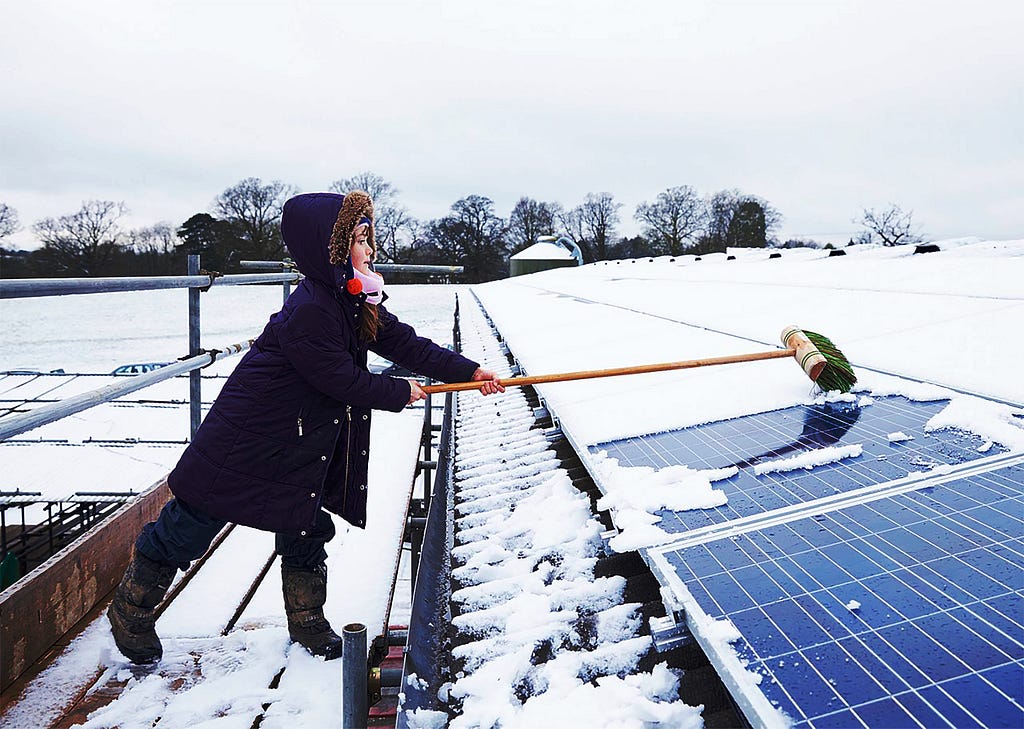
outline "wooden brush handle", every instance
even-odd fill
[[[664,363],[606,369],[582,371],[501,379],[495,380],[505,387],[511,387],[625,375],[650,373],[725,364],[791,357],[796,355],[795,347],[777,350]],[[479,389],[487,380],[425,386],[421,389],[428,394]]]

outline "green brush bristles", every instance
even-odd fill
[[[804,330],[803,332],[811,343],[816,347],[827,360],[827,364],[815,383],[825,392],[836,390],[846,393],[851,390],[857,379],[849,362],[839,349],[826,337],[820,334]]]

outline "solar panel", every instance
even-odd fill
[[[946,406],[947,400],[919,402],[896,396],[874,398],[868,406],[842,402],[793,407],[669,432],[635,437],[589,447],[592,452],[604,451],[624,466],[663,467],[682,464],[699,470],[739,466],[738,475],[715,483],[729,499],[721,508],[661,513],[660,527],[668,533],[680,533],[899,479],[943,465],[960,464],[1005,451],[997,446],[988,447],[979,436],[955,430],[924,431],[926,422]],[[813,468],[757,475],[753,467],[771,460],[787,458],[815,449],[862,444],[862,455]],[[896,433],[910,438],[890,440]]]
[[[730,652],[717,660],[748,716],[765,718],[764,708],[774,706],[803,726],[1024,726],[1024,465],[1024,458],[960,430],[925,431],[925,426],[949,401],[919,402],[896,396],[875,398],[864,404],[839,402],[795,407],[685,429],[595,445],[625,466],[686,466],[697,469],[739,468],[735,476],[715,483],[729,498],[725,505],[712,509],[660,513],[659,526],[679,539],[650,553],[655,570],[685,605],[688,623],[712,655],[717,649],[703,632],[712,620],[729,618],[741,636],[735,647],[747,669],[762,677],[759,687],[737,677],[745,672]],[[806,469],[762,473],[764,464],[817,449],[861,445],[861,455]]]
[[[1007,456],[992,460],[1005,465],[987,472],[981,467],[936,476],[909,490],[820,513],[806,513],[780,523],[709,541],[666,547],[651,554],[655,563],[682,598],[692,627],[710,619],[729,618],[743,637],[734,645],[748,669],[764,677],[756,691],[801,726],[1021,726],[1024,722],[1024,465],[1024,456]]]

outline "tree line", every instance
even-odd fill
[[[579,204],[571,208],[522,196],[505,219],[497,213],[492,199],[474,193],[454,202],[445,216],[424,222],[413,217],[401,202],[396,186],[375,173],[366,172],[332,182],[329,190],[342,193],[357,189],[367,190],[375,202],[378,262],[464,266],[462,281],[472,283],[507,277],[509,256],[536,243],[541,236],[553,234],[568,237],[580,247],[585,262],[645,256],[720,253],[731,247],[792,246],[805,241],[780,241],[774,236],[783,217],[767,200],[731,188],[703,196],[692,186],[671,187],[635,207],[633,217],[642,227],[639,236],[619,236],[623,206],[608,192],[588,193]],[[61,277],[181,275],[187,254],[200,253],[204,268],[225,273],[238,271],[242,260],[280,260],[287,255],[279,230],[282,204],[298,190],[282,181],[265,182],[253,176],[232,185],[215,198],[209,211],[196,213],[176,227],[166,222],[138,229],[127,229],[121,224],[128,211],[123,203],[97,200],[84,202],[77,212],[37,221],[30,227],[41,247],[31,252],[0,247],[0,277]],[[919,241],[909,214],[892,205],[884,211],[864,210],[858,221],[865,229],[853,243],[880,242],[886,246]],[[16,211],[0,201],[0,242],[20,228]]]

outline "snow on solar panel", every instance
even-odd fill
[[[925,425],[948,401],[916,402],[897,396],[873,398],[870,405],[839,402],[794,407],[713,423],[698,427],[626,439],[590,447],[592,453],[604,451],[624,466],[651,466],[657,468],[682,464],[698,470],[739,466],[737,476],[714,483],[729,499],[722,507],[675,512],[662,511],[659,526],[667,532],[683,532],[890,481],[940,466],[966,462],[1004,450],[995,446],[986,449],[982,438],[962,431],[948,429],[925,432]],[[768,463],[821,448],[862,445],[861,455],[814,467],[760,474],[755,472]]]
[[[997,459],[1010,464],[992,471],[931,479],[932,485],[702,543],[666,547],[652,554],[655,564],[683,599],[690,627],[728,618],[742,636],[735,646],[747,669],[763,677],[757,690],[798,725],[829,726],[1019,726],[1024,714],[1024,469],[1022,456]]]
[[[649,552],[656,572],[682,601],[690,628],[714,654],[713,625],[730,625],[738,631],[735,658],[719,659],[721,673],[733,673],[733,688],[754,724],[777,720],[773,706],[801,726],[1020,725],[1024,715],[1024,457],[958,429],[926,430],[927,422],[949,404],[946,400],[922,402],[891,396],[793,407],[699,426],[591,446],[628,467],[715,469],[737,466],[737,475],[715,482],[729,500],[716,508],[659,512],[659,526],[676,537],[673,543]],[[831,450],[846,457],[804,468],[798,459]],[[759,686],[748,679],[749,670],[762,678]]]

